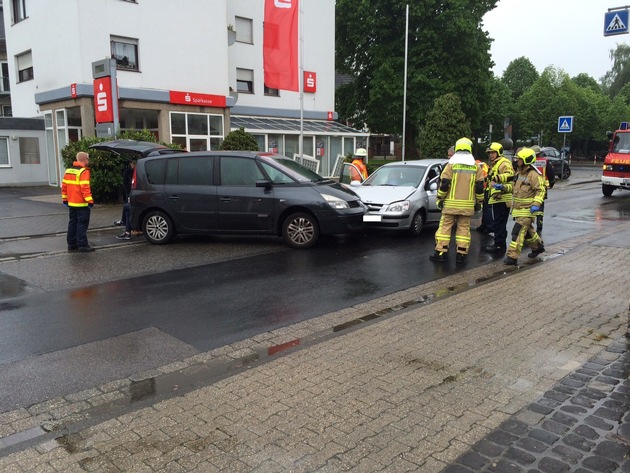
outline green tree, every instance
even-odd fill
[[[602,89],[599,83],[593,78],[589,75],[585,73],[579,73],[576,77],[572,78],[573,82],[578,86],[584,88],[589,89],[597,93],[601,93]]]
[[[416,157],[418,131],[424,124],[436,98],[451,92],[455,93],[460,97],[463,113],[472,120],[471,125],[475,131],[481,128],[480,113],[487,103],[487,81],[491,78],[490,39],[481,27],[483,15],[496,6],[497,0],[427,0],[409,3],[409,32],[407,104],[406,120],[407,158]],[[410,2],[401,0],[336,0],[336,66],[339,73],[351,75],[353,81],[338,90],[336,107],[341,117],[361,128],[365,125],[374,133],[402,133],[404,82],[405,6]]]
[[[488,133],[488,137],[493,141],[499,141],[503,136],[504,120],[512,116],[513,104],[509,88],[499,79],[494,77],[487,83],[488,93],[488,101],[481,113],[481,123],[486,125],[485,131],[489,130],[488,125],[492,125],[492,133]]]
[[[510,62],[503,74],[501,81],[507,86],[511,93],[514,101],[518,100],[536,81],[540,77],[535,67],[527,57],[520,57]]]
[[[602,80],[603,89],[612,99],[616,96],[626,84],[630,82],[630,46],[625,44],[617,44],[615,49],[610,49],[610,58],[613,63],[611,70],[606,73]]]
[[[220,147],[221,150],[241,150],[245,151],[249,150],[254,151],[258,151],[259,147],[258,143],[253,135],[246,132],[244,128],[240,127],[239,129],[231,131],[226,136]]]
[[[433,109],[429,112],[425,125],[421,131],[420,142],[421,152],[422,158],[441,158],[446,157],[447,149],[454,144],[459,138],[471,136],[470,122],[466,117],[462,109],[460,97],[453,93],[449,93],[435,99]]]

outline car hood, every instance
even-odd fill
[[[363,202],[368,203],[389,203],[407,199],[412,194],[416,191],[416,188],[411,186],[360,186],[351,188],[360,197]]]
[[[163,145],[156,143],[132,140],[126,140],[121,139],[92,144],[89,148],[104,151],[109,151],[119,155],[132,155],[139,158],[143,157],[174,153],[182,151],[169,148]]]

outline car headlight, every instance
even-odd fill
[[[348,202],[338,197],[327,194],[321,194],[322,196],[330,206],[334,209],[344,209],[349,208],[349,206]]]
[[[387,212],[404,212],[409,210],[410,206],[410,202],[407,200],[403,201],[395,202],[393,203],[388,205],[385,210]]]
[[[611,171],[613,170],[613,166],[611,165],[603,165],[603,170],[606,171]]]

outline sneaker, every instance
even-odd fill
[[[445,261],[445,253],[447,252],[438,252],[437,249],[434,253],[429,256],[430,261],[443,262]]]
[[[78,246],[74,245],[70,245],[67,247],[67,251],[70,252],[77,252],[78,250]]]
[[[503,261],[504,261],[504,264],[509,265],[517,265],[517,259],[513,258],[509,256],[506,256]]]
[[[456,256],[456,263],[458,264],[462,264],[466,262],[466,255],[462,253],[457,253]]]
[[[93,252],[95,251],[95,248],[91,247],[88,245],[86,246],[84,246],[78,247],[78,252],[82,253]]]
[[[118,220],[113,223],[114,226],[123,226],[124,224],[122,220]]]
[[[131,238],[131,233],[129,232],[125,232],[121,234],[116,236],[116,239],[123,240],[130,240]]]
[[[531,251],[527,256],[530,258],[534,258],[538,256],[540,254],[546,251],[543,245],[539,245],[537,249]]]

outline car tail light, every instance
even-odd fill
[[[133,172],[131,185],[131,189],[136,189],[136,168],[134,168]]]

